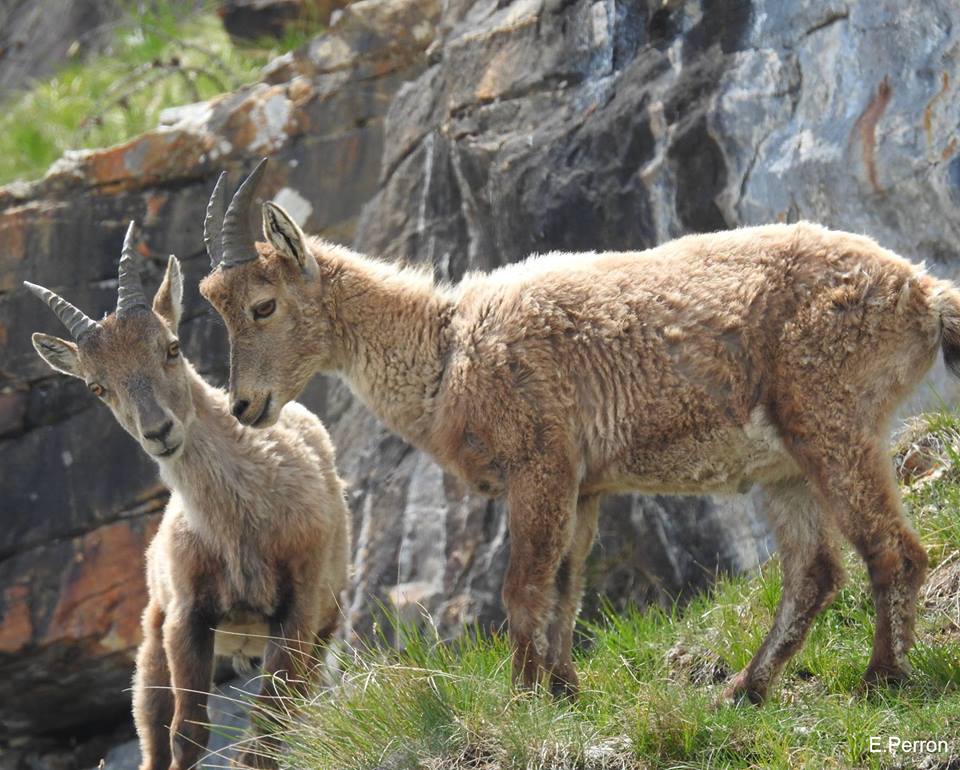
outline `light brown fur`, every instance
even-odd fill
[[[180,316],[180,271],[172,257],[165,279],[154,300],[154,307],[123,317],[108,315],[97,332],[76,344],[44,335],[35,335],[36,350],[55,368],[104,389],[102,397],[121,424],[159,464],[161,476],[172,492],[157,533],[146,552],[149,602],[143,616],[143,641],[138,653],[133,692],[134,717],[141,743],[143,770],[184,770],[195,766],[204,754],[208,736],[206,707],[215,653],[240,659],[264,657],[263,697],[280,697],[276,680],[289,679],[293,687],[307,686],[314,644],[326,642],[337,626],[340,593],[346,586],[349,551],[349,516],[335,469],[333,448],[321,421],[297,403],[285,406],[274,426],[262,432],[242,427],[230,414],[226,393],[207,384],[181,355],[169,356]],[[271,767],[262,739],[248,741],[241,766]]]
[[[926,555],[903,516],[885,443],[892,410],[932,365],[941,343],[952,367],[960,351],[960,294],[867,238],[800,222],[689,236],[644,252],[548,254],[486,274],[470,274],[456,287],[436,286],[425,274],[397,268],[315,239],[303,250],[316,264],[301,265],[284,243],[304,237],[296,226],[277,217],[275,205],[256,261],[212,272],[201,289],[224,318],[231,334],[231,394],[248,405],[240,419],[268,426],[281,405],[296,395],[315,371],[337,372],[389,427],[486,494],[507,496],[512,551],[503,591],[514,649],[514,676],[529,687],[548,674],[555,693],[576,692],[569,645],[580,598],[583,564],[595,531],[596,501],[603,494],[629,490],[676,494],[743,491],[760,482],[771,496],[769,515],[779,540],[786,581],[776,623],[752,662],[731,684],[728,695],[759,701],[842,582],[837,529],[853,543],[869,567],[877,610],[877,631],[867,681],[899,679],[906,674],[916,595],[925,575]],[[270,298],[278,303],[270,318],[253,320],[250,309]]]

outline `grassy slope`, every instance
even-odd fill
[[[212,9],[185,13],[173,0],[152,3],[150,13],[140,13],[118,27],[108,52],[84,62],[69,63],[58,74],[36,83],[29,91],[7,95],[0,103],[0,183],[40,177],[66,150],[110,146],[157,126],[162,109],[202,100],[256,79],[261,68],[274,56],[296,47],[319,28],[314,24],[304,23],[303,29],[293,30],[285,41],[265,41],[262,45],[238,47],[232,43]],[[169,62],[174,58],[182,64],[181,70],[165,74],[154,62]]]
[[[594,642],[579,660],[584,693],[575,705],[511,691],[506,640],[475,634],[447,646],[414,632],[404,652],[356,654],[344,662],[344,682],[334,695],[328,692],[299,707],[306,716],[289,719],[283,730],[287,765],[298,768],[509,768],[918,767],[960,767],[960,471],[917,482],[906,490],[907,506],[931,556],[931,571],[919,619],[919,641],[911,656],[916,673],[907,686],[868,697],[856,690],[870,652],[874,615],[863,567],[852,555],[848,558],[850,581],[831,608],[818,619],[804,648],[789,665],[769,703],[760,708],[715,706],[725,677],[745,665],[771,623],[780,592],[780,573],[776,559],[754,575],[720,581],[715,590],[671,615],[656,611],[632,612],[584,629]],[[913,739],[946,738],[953,742],[948,754],[891,756],[869,752],[869,737],[892,735]],[[937,415],[925,426],[941,437],[955,436],[960,420]]]

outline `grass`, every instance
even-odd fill
[[[158,125],[162,109],[204,100],[256,79],[262,67],[273,57],[298,46],[320,28],[308,21],[291,29],[286,38],[243,47],[232,43],[212,7],[185,12],[187,4],[161,0],[136,7],[149,6],[150,10],[134,12],[129,20],[118,25],[107,51],[88,60],[69,63],[54,75],[36,83],[29,90],[9,95],[0,102],[0,184],[38,177],[67,150],[108,146],[119,143]]]
[[[445,644],[426,631],[406,628],[404,649],[373,649],[341,656],[342,679],[335,689],[298,702],[293,713],[281,716],[284,765],[305,770],[503,768],[857,768],[905,767],[960,768],[960,466],[956,443],[960,421],[957,415],[938,415],[925,419],[898,451],[898,461],[911,446],[936,446],[944,463],[930,465],[905,491],[908,510],[931,556],[931,568],[918,621],[918,642],[911,655],[915,674],[903,687],[865,696],[857,689],[870,653],[874,614],[862,564],[848,554],[850,581],[832,606],[819,617],[804,648],[791,662],[764,707],[719,705],[724,680],[747,663],[770,625],[780,594],[781,576],[776,558],[752,575],[721,580],[711,592],[672,612],[635,609],[619,615],[607,611],[601,621],[581,628],[593,643],[578,658],[583,693],[576,703],[557,702],[546,696],[514,692],[509,683],[509,651],[505,638],[472,632]],[[945,739],[952,744],[947,752],[893,755],[870,752],[871,735],[885,746],[890,735],[908,739]]]

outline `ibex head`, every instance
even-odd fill
[[[165,276],[150,305],[146,300],[138,271],[133,240],[134,223],[131,222],[125,237],[119,269],[118,301],[115,311],[100,321],[95,321],[50,290],[27,282],[27,288],[46,303],[66,327],[72,341],[36,332],[31,337],[36,351],[53,369],[85,381],[89,389],[110,407],[120,424],[155,458],[174,458],[182,448],[186,428],[194,414],[187,365],[180,353],[177,331],[181,313],[182,280],[179,262],[170,256]]]
[[[250,223],[256,189],[264,170],[266,158],[245,179],[227,205],[225,173],[220,176],[209,201],[204,226],[204,238],[214,271],[201,282],[200,290],[225,320],[230,340],[230,391],[233,414],[244,424],[265,428],[275,422],[283,405],[297,396],[315,371],[325,365],[323,351],[317,351],[321,341],[329,337],[321,319],[312,319],[309,326],[305,325],[301,308],[314,303],[308,296],[318,288],[319,265],[302,230],[282,208],[273,202],[262,203],[263,232],[266,242],[256,242]]]

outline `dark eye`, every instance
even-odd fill
[[[259,303],[253,307],[253,317],[258,320],[266,318],[273,314],[276,308],[276,304],[275,300],[271,299]]]
[[[88,385],[89,390],[97,397],[103,397],[105,390],[103,386],[98,383],[93,382]]]
[[[180,343],[175,340],[168,344],[167,351],[167,357],[169,361],[178,357],[180,353]]]

